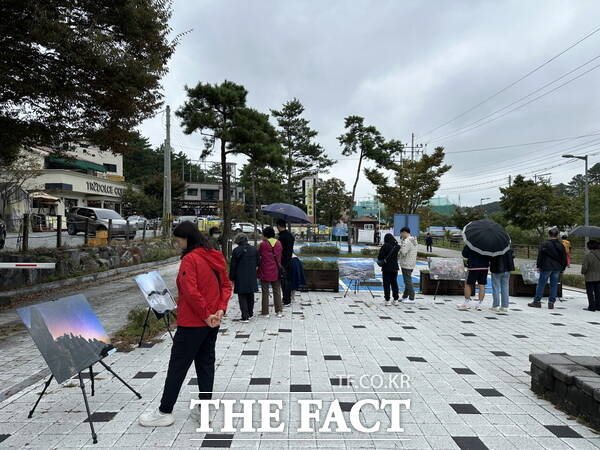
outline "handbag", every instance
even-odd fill
[[[283,281],[284,280],[286,279],[286,273],[285,269],[280,263],[277,259],[277,258],[274,251],[274,246],[272,246],[269,242],[268,244],[270,247],[275,261],[278,267],[278,272],[279,280]]]
[[[393,253],[398,245],[397,243],[396,245],[394,245],[392,249],[384,259],[379,259],[377,260],[377,264],[379,267],[383,267],[383,266],[387,261],[387,260]]]

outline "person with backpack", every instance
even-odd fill
[[[558,237],[559,237],[559,229],[553,228],[548,231],[549,239],[540,245],[538,252],[537,265],[540,274],[536,289],[535,297],[532,302],[527,304],[530,307],[540,308],[546,284],[550,279],[550,290],[548,304],[548,309],[554,309],[554,304],[557,297],[558,284],[561,272],[564,272],[567,266],[567,258],[565,249]]]
[[[589,240],[587,246],[588,250],[590,250],[584,257],[581,272],[585,278],[586,288],[588,300],[588,307],[583,309],[589,311],[600,311],[600,242],[593,240]]]
[[[400,267],[402,274],[405,287],[403,295],[402,302],[406,304],[410,304],[415,303],[415,293],[412,278],[412,273],[416,265],[417,254],[418,250],[418,242],[416,238],[410,234],[410,229],[407,227],[403,227],[400,232],[401,234],[401,240],[399,253]]]
[[[238,245],[232,252],[229,275],[230,280],[234,282],[234,293],[237,293],[241,312],[241,322],[246,323],[253,317],[254,305],[255,300],[254,295],[258,290],[257,275],[257,269],[260,263],[260,259],[257,249],[248,243],[248,239],[245,233],[239,233],[234,239],[234,243]]]
[[[385,306],[390,306],[392,303],[390,300],[390,290],[393,297],[393,302],[394,306],[399,304],[399,289],[397,279],[399,270],[398,259],[398,255],[400,248],[398,243],[392,234],[388,233],[384,236],[384,243],[380,249],[378,256],[377,263],[381,268],[382,272]]]
[[[196,224],[186,221],[179,224],[173,231],[177,244],[182,250],[181,262],[176,282],[178,291],[177,312],[177,329],[175,333],[162,397],[159,408],[151,412],[142,414],[139,419],[140,425],[148,427],[164,427],[172,425],[175,420],[173,409],[190,366],[194,362],[198,381],[197,394],[201,400],[211,400],[215,373],[215,348],[220,324],[227,308],[232,291],[232,285],[227,275],[225,258],[222,253],[211,248],[207,238],[198,229]],[[193,419],[198,420],[200,416],[199,408],[194,408],[191,413]]]
[[[492,292],[493,302],[491,310],[495,312],[507,312],[509,307],[509,287],[510,273],[515,270],[514,261],[514,257],[512,249],[510,249],[502,255],[491,258],[490,265],[490,269],[492,280]]]
[[[283,317],[283,310],[281,284],[281,279],[286,276],[283,272],[282,259],[283,248],[281,242],[275,239],[275,232],[273,227],[269,226],[263,229],[263,241],[259,246],[258,252],[260,259],[260,264],[258,270],[258,276],[261,281],[262,301],[262,307],[261,314],[267,318],[269,314],[269,287],[273,292],[274,304],[275,312],[278,318]]]

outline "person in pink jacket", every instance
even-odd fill
[[[275,230],[270,226],[263,229],[263,240],[259,247],[260,264],[258,268],[258,277],[261,281],[262,299],[262,309],[261,314],[268,317],[269,313],[269,287],[273,289],[274,306],[277,317],[283,317],[282,310],[283,310],[281,289],[280,272],[283,248],[281,244],[275,237]]]

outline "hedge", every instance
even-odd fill
[[[335,256],[340,254],[340,249],[335,246],[302,246],[300,249],[300,254],[305,255],[320,255]]]
[[[583,275],[579,274],[563,274],[562,277],[562,281],[563,285],[568,286],[585,289],[585,280]]]

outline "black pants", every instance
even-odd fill
[[[399,300],[399,289],[397,281],[398,272],[396,271],[391,272],[383,271],[382,274],[383,279],[384,295],[385,300],[388,301],[390,300],[390,287],[392,292],[394,300]]]
[[[600,281],[594,281],[592,282],[586,282],[586,288],[588,300],[588,308],[591,312],[593,310],[596,311],[600,311]]]
[[[283,265],[285,272],[285,276],[282,281],[282,303],[287,305],[291,303],[291,292],[292,280],[291,267],[291,263],[288,265]]]
[[[430,253],[432,252],[432,244],[426,244],[426,251]]]
[[[254,315],[254,304],[255,300],[254,293],[238,293],[238,297],[242,319],[243,320],[247,320]]]
[[[211,399],[214,381],[215,365],[215,346],[219,328],[203,327],[184,327],[178,326],[174,337],[166,380],[159,410],[164,413],[171,413],[176,402],[181,388],[190,366],[194,361],[198,382],[199,398],[204,400]]]

